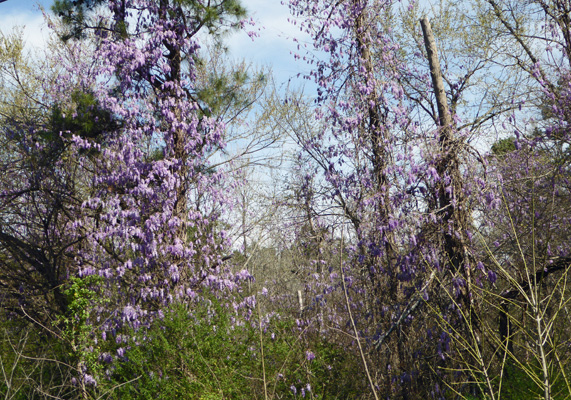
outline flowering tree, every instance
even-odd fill
[[[209,153],[224,146],[224,125],[211,114],[208,104],[202,101],[196,88],[195,64],[199,47],[197,36],[203,28],[213,34],[238,26],[245,11],[235,2],[223,1],[207,5],[163,2],[109,2],[110,20],[101,16],[94,34],[96,71],[86,86],[91,87],[101,105],[121,121],[122,129],[108,133],[100,156],[93,163],[96,170],[92,183],[97,192],[83,203],[89,217],[77,222],[81,229],[89,232],[87,250],[81,252],[78,266],[80,275],[100,274],[108,279],[109,290],[115,290],[127,301],[122,312],[114,317],[127,322],[137,323],[138,318],[149,312],[155,312],[174,299],[193,295],[202,282],[217,288],[233,286],[235,282],[216,278],[222,259],[222,250],[227,244],[223,233],[217,229],[218,206],[226,201],[224,194],[217,190],[223,177],[221,171],[210,168],[207,159]],[[98,145],[85,138],[74,136],[73,140],[78,150],[91,148]],[[129,13],[136,18],[135,24],[125,18]]]
[[[399,390],[399,395],[405,399],[410,391],[410,369],[411,355],[406,348],[401,316],[406,316],[418,289],[426,290],[425,279],[429,277],[431,268],[446,251],[439,246],[440,238],[431,234],[435,230],[431,218],[446,225],[450,221],[436,210],[445,204],[430,201],[431,195],[437,198],[439,173],[445,180],[448,166],[443,161],[439,170],[430,161],[418,156],[420,142],[414,142],[418,127],[412,122],[400,82],[408,68],[399,61],[398,48],[382,15],[390,16],[392,2],[374,1],[354,1],[331,4],[318,1],[291,1],[290,6],[295,16],[302,21],[302,27],[312,36],[314,49],[321,52],[320,57],[311,60],[316,66],[310,75],[318,86],[318,101],[317,119],[323,122],[315,133],[299,133],[298,139],[329,187],[328,195],[339,210],[350,230],[352,269],[346,265],[340,275],[330,267],[328,271],[348,282],[348,289],[342,288],[353,301],[348,306],[349,318],[356,320],[352,334],[374,338],[382,350],[374,363],[384,377],[383,388],[386,392]],[[370,381],[372,391],[380,383]],[[428,211],[419,207],[419,203],[428,205]],[[445,228],[441,233],[454,235]],[[444,262],[441,267],[449,269],[448,263]],[[455,196],[453,187],[447,194]],[[424,150],[430,155],[430,148]]]
[[[308,76],[318,88],[314,108],[296,93],[282,101],[273,94],[265,98],[252,130],[228,129],[224,122],[246,119],[242,113],[258,98],[265,81],[261,76],[245,91],[246,67],[226,69],[219,50],[206,59],[200,49],[206,39],[218,46],[225,31],[246,26],[244,11],[237,1],[114,0],[61,2],[55,7],[65,23],[59,33],[66,40],[50,59],[50,78],[36,77],[8,41],[3,41],[0,56],[4,100],[1,104],[0,279],[2,308],[26,316],[69,343],[72,355],[66,359],[84,399],[102,375],[104,362],[111,382],[115,359],[120,371],[142,371],[149,385],[164,381],[161,366],[146,367],[146,349],[159,349],[160,341],[149,344],[148,337],[175,339],[191,318],[194,332],[207,337],[215,330],[209,357],[217,358],[218,343],[249,337],[237,356],[249,354],[248,380],[261,368],[258,390],[268,397],[290,388],[293,395],[318,396],[317,378],[336,376],[329,364],[343,353],[357,357],[363,371],[351,388],[367,388],[374,397],[406,398],[481,395],[500,399],[512,376],[524,376],[545,399],[570,388],[567,317],[569,244],[569,10],[565,2],[481,0],[458,10],[461,22],[447,23],[458,2],[444,2],[432,32],[428,18],[418,21],[422,4],[375,0],[289,0],[294,20],[312,39],[310,44],[299,43],[298,55],[313,66]],[[250,156],[254,148],[270,149],[284,131],[301,147],[284,198],[253,202],[250,193],[224,170],[226,142],[250,140],[241,153]],[[231,274],[224,261],[233,249],[237,265],[241,261],[266,282],[243,289],[239,281],[252,279],[246,270]],[[490,128],[512,138],[498,141],[487,156],[470,142]],[[237,203],[233,230],[244,246],[241,255],[221,227],[231,221],[220,216]],[[548,22],[539,30],[520,23],[528,11]],[[282,371],[292,350],[288,338],[295,338],[298,369]],[[186,336],[190,348],[181,365],[190,365],[202,346]],[[468,31],[446,42],[446,35],[467,21],[477,21]],[[176,319],[162,319],[168,305],[181,301]],[[19,82],[13,67],[30,75],[30,84]],[[512,82],[526,82],[525,102]],[[203,299],[189,318],[189,299]],[[521,67],[513,81],[494,83]],[[270,137],[257,133],[259,127],[275,131]],[[245,320],[236,320],[240,307],[245,307]],[[499,44],[477,43],[501,36]],[[125,393],[139,393],[137,386],[125,387]],[[322,393],[336,393],[336,386],[324,387]],[[392,24],[398,15],[409,25]],[[133,339],[144,346],[133,353]],[[164,352],[176,355],[176,345]],[[235,362],[225,359],[222,370]],[[130,365],[129,354],[140,358]],[[232,175],[245,180],[246,172]]]
[[[222,189],[223,170],[211,167],[208,157],[225,145],[225,128],[214,105],[208,102],[204,88],[197,84],[198,34],[220,35],[223,31],[240,27],[245,12],[236,1],[182,4],[177,1],[103,2],[88,15],[95,24],[82,30],[86,41],[68,40],[64,52],[53,52],[56,79],[38,79],[38,97],[48,106],[43,117],[26,125],[20,121],[4,128],[10,143],[29,153],[15,162],[16,149],[7,149],[3,174],[2,209],[4,221],[13,221],[12,228],[2,230],[2,263],[10,274],[2,277],[1,284],[9,286],[11,296],[21,291],[22,302],[10,305],[27,313],[37,303],[30,300],[30,291],[42,286],[28,282],[18,287],[18,274],[25,271],[46,281],[44,294],[48,304],[58,305],[42,325],[49,329],[55,316],[73,312],[64,292],[67,279],[72,276],[87,277],[94,275],[104,277],[92,290],[115,301],[106,305],[81,303],[98,311],[76,323],[101,326],[103,338],[112,334],[119,344],[122,340],[117,330],[127,325],[136,329],[161,314],[163,307],[177,299],[193,298],[204,284],[215,291],[235,288],[239,280],[250,277],[245,271],[235,276],[221,274],[223,254],[229,243],[218,225],[221,206],[229,203]],[[82,387],[94,381],[84,356],[76,367]],[[216,99],[226,109],[230,107]]]
[[[410,49],[401,50],[390,24],[395,4],[389,1],[351,1],[332,4],[318,1],[289,1],[296,20],[311,37],[313,56],[302,51],[296,57],[308,59],[315,66],[310,75],[317,85],[317,120],[323,122],[314,132],[308,130],[297,135],[298,141],[329,189],[328,199],[338,206],[339,212],[351,228],[350,240],[354,244],[351,267],[342,271],[341,280],[350,283],[335,287],[350,292],[346,318],[357,321],[350,330],[358,342],[360,334],[388,348],[377,367],[386,378],[383,392],[398,390],[397,379],[405,389],[410,382],[414,357],[422,354],[437,354],[442,361],[434,364],[438,376],[450,386],[457,377],[462,391],[477,392],[476,386],[464,383],[474,379],[494,392],[484,348],[481,310],[482,298],[476,299],[475,291],[482,292],[496,277],[495,266],[474,239],[478,226],[481,232],[501,200],[501,190],[482,173],[488,163],[466,144],[473,133],[517,104],[499,106],[487,98],[480,102],[490,104],[489,110],[460,125],[462,115],[457,115],[466,88],[471,86],[470,79],[486,65],[505,59],[501,57],[472,61],[474,55],[467,57],[468,71],[456,81],[450,76],[439,77],[438,55],[426,19],[423,25],[428,70],[401,63],[399,56]],[[427,338],[438,332],[437,348],[419,346],[420,338],[409,333],[412,326],[422,326]],[[425,120],[412,118],[419,106],[437,125],[436,131],[426,131]],[[446,376],[444,369],[464,368],[459,365],[478,365],[468,375]],[[418,350],[415,356],[407,354],[403,345],[404,329],[412,347]],[[433,314],[415,313],[423,302]],[[542,80],[547,74],[534,67],[529,70]],[[399,393],[405,399],[411,391],[410,386]],[[416,371],[418,383],[429,378]],[[482,204],[488,204],[479,214],[474,210]],[[330,218],[323,226],[336,226]],[[440,282],[438,290],[432,282]],[[376,384],[371,381],[372,392]]]

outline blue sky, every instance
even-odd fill
[[[307,70],[307,65],[302,62],[295,62],[290,52],[296,47],[291,39],[293,35],[300,35],[299,29],[288,22],[289,12],[287,6],[281,4],[281,0],[242,0],[243,4],[257,24],[254,30],[260,29],[260,37],[252,41],[245,32],[239,32],[227,39],[231,57],[236,60],[244,59],[251,62],[255,65],[271,67],[274,73],[275,79],[278,84],[285,82],[300,71]],[[29,46],[41,46],[48,34],[49,30],[46,26],[39,5],[43,6],[48,12],[54,0],[8,0],[0,4],[0,29],[5,33],[9,33],[14,26],[24,27],[24,37]]]
[[[302,71],[307,71],[307,65],[302,62],[296,62],[290,52],[296,49],[297,45],[291,40],[294,35],[303,41],[299,27],[288,22],[289,10],[286,5],[282,5],[280,0],[243,0],[244,5],[252,17],[258,24],[256,28],[260,28],[260,36],[253,41],[244,33],[238,33],[229,40],[231,54],[236,58],[243,58],[259,65],[269,65],[274,73],[276,82],[282,83]]]
[[[51,5],[52,1],[50,0],[45,0],[41,1],[35,0],[8,0],[5,2],[0,4],[0,14],[9,13],[16,13],[26,11],[31,11],[36,8],[38,3],[43,5],[45,7]]]
[[[42,14],[39,8],[40,5],[47,9],[51,6],[53,0],[8,0],[0,4],[0,28],[3,33],[9,33],[14,26],[24,27],[24,36],[28,44],[40,46],[44,41],[43,37],[47,37],[47,31]]]

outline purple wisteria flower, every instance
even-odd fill
[[[311,361],[315,359],[315,354],[312,352],[308,350],[306,352],[306,359],[309,361]]]

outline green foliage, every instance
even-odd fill
[[[492,145],[491,150],[492,154],[496,156],[502,156],[507,154],[515,150],[516,150],[515,142],[515,138],[511,137],[509,138],[501,139],[497,141]]]
[[[133,332],[139,344],[130,348],[125,357],[118,360],[113,375],[113,382],[119,384],[128,382],[135,379],[132,383],[119,387],[114,392],[114,396],[123,399],[171,399],[175,398],[198,399],[215,399],[222,398],[243,399],[249,398],[248,378],[235,372],[244,370],[244,364],[248,362],[248,338],[240,338],[246,340],[231,340],[236,333],[231,330],[229,316],[215,300],[200,306],[191,314],[183,305],[175,305],[166,314],[162,320],[157,320],[148,332]]]
[[[49,122],[49,126],[50,130],[43,133],[44,140],[56,140],[61,133],[65,136],[75,135],[101,143],[106,132],[115,132],[119,127],[117,122],[107,110],[103,110],[94,96],[90,93],[82,92],[78,90],[71,94],[70,105],[66,107],[57,104],[53,106]]]
[[[99,103],[91,93],[78,90],[72,93],[67,104],[54,104],[49,111],[42,129],[38,131],[38,135],[34,138],[44,146],[42,151],[31,158],[32,165],[50,167],[56,161],[66,157],[66,152],[69,146],[68,140],[73,136],[77,136],[94,144],[105,145],[105,139],[110,132],[116,132],[120,130],[121,124],[110,112],[101,108]],[[94,146],[87,150],[81,150],[81,154],[93,157],[99,155],[99,150]]]
[[[237,69],[227,74],[222,75],[214,73],[208,75],[206,84],[197,93],[197,97],[204,105],[203,110],[207,116],[218,115],[225,112],[230,109],[242,109],[251,105],[252,101],[251,96],[248,92],[249,87],[265,82],[265,76],[260,74],[253,78],[249,76],[245,70],[241,69]]]
[[[73,399],[78,389],[71,385],[71,377],[68,358],[69,348],[65,342],[50,334],[44,329],[21,319],[10,318],[1,320],[0,327],[0,397],[4,399],[23,400],[52,398]]]
[[[351,399],[358,398],[364,393],[368,392],[364,375],[359,372],[362,368],[353,354],[339,344],[314,334],[310,335],[300,329],[294,321],[275,320],[264,335],[265,364],[270,387],[279,396],[291,396],[291,385],[295,386],[299,398],[302,388],[306,388],[309,383],[312,392],[307,392],[306,398],[321,399]],[[316,358],[309,360],[307,352],[313,354]]]
[[[9,321],[3,324],[0,339],[0,362],[2,373],[0,383],[0,396],[3,398],[9,398],[13,396],[14,399],[25,399],[27,394],[25,388],[23,380],[24,375],[23,364],[21,357],[21,353],[22,347],[26,347],[27,337],[16,338],[15,330],[16,326]]]
[[[229,63],[225,58],[227,50],[216,40],[212,46],[207,46],[207,50],[194,60],[197,67],[197,80],[195,88],[195,95],[201,106],[201,112],[208,117],[214,116],[226,120],[231,120],[244,111],[249,109],[256,101],[268,83],[267,77],[264,71],[258,70],[251,71],[251,67],[244,63]]]
[[[129,399],[167,399],[180,398],[201,400],[234,399],[264,399],[264,386],[259,325],[256,320],[243,325],[235,323],[236,314],[213,297],[208,296],[190,311],[184,305],[173,305],[161,320],[156,321],[148,331],[130,332],[138,344],[131,347],[111,365],[111,381],[104,384],[113,386],[112,398]],[[298,395],[304,387],[307,399],[339,399],[358,398],[366,389],[355,376],[360,367],[345,349],[316,337],[310,342],[294,322],[275,317],[263,329],[262,339],[267,392],[270,398],[292,398],[292,386],[297,387]],[[311,351],[315,358],[307,357],[307,351]],[[312,391],[307,390],[308,383]]]
[[[55,0],[52,9],[53,13],[62,19],[63,24],[68,27],[68,32],[61,37],[65,41],[73,38],[78,39],[84,37],[84,29],[86,22],[88,12],[101,4],[106,0]]]
[[[242,6],[240,0],[222,0],[210,1],[205,4],[203,1],[193,0],[175,0],[175,2],[185,7],[190,13],[195,21],[199,21],[200,25],[204,26],[213,37],[220,37],[225,31],[225,24],[235,28],[235,23],[246,16],[246,10]]]
[[[526,372],[523,368],[508,362],[504,370],[501,382],[501,393],[499,397],[497,393],[495,398],[500,398],[504,400],[539,399],[544,399],[544,389],[537,384],[542,380],[542,374],[541,367],[536,363],[535,365],[529,364],[525,365]],[[569,393],[566,386],[565,380],[562,374],[558,374],[557,378],[552,382],[551,391],[553,400],[560,400],[569,399]],[[491,397],[483,395],[477,396],[469,395],[464,398],[467,400],[489,400]],[[500,378],[496,376],[494,382],[497,390]],[[482,386],[482,393],[486,389]],[[566,371],[567,376],[571,371]]]
[[[203,1],[191,0],[174,0],[173,4],[183,6],[186,20],[193,21],[198,26],[204,27],[213,37],[221,38],[228,28],[232,29],[238,26],[238,21],[246,16],[246,11],[239,0],[225,0],[209,1],[206,5]],[[60,38],[65,41],[72,39],[81,39],[86,37],[86,30],[94,28],[89,22],[90,14],[99,6],[106,3],[106,0],[55,0],[51,10],[60,18],[67,30]],[[128,34],[128,24],[124,15],[119,15],[115,25],[116,34],[125,39]],[[177,14],[183,14],[182,8],[178,8]]]
[[[530,365],[526,365],[527,372],[515,365],[508,365],[504,372],[505,375],[502,384],[502,388],[501,399],[508,400],[533,399],[539,399],[544,398],[544,389],[536,383],[542,381],[542,371],[539,365]],[[559,375],[552,383],[551,391],[553,400],[559,400],[568,399],[569,396],[563,376]],[[531,371],[535,377],[532,378],[529,373]],[[567,371],[568,375],[571,371]]]
[[[95,288],[101,283],[102,278],[98,276],[88,276],[84,278],[71,277],[67,285],[69,286],[63,291],[67,298],[68,309],[66,315],[60,317],[56,324],[62,326],[62,335],[66,342],[69,343],[69,357],[73,365],[77,366],[77,370],[82,370],[90,374],[96,379],[101,375],[102,367],[98,359],[101,352],[93,331],[94,325],[91,319],[91,314],[95,307],[106,303],[107,299],[100,297]]]

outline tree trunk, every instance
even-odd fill
[[[437,161],[437,171],[440,177],[438,185],[438,208],[437,212],[440,216],[444,243],[445,255],[448,259],[454,273],[459,273],[465,282],[463,294],[465,306],[470,307],[471,302],[469,294],[471,279],[470,269],[468,264],[467,243],[467,233],[469,217],[465,202],[459,158],[459,144],[454,135],[454,128],[448,105],[436,47],[429,20],[425,16],[421,21],[425,43],[439,116],[439,142],[440,148]],[[445,182],[444,177],[450,177],[450,183]]]
[[[436,213],[440,218],[440,227],[444,243],[444,256],[454,276],[458,276],[465,281],[460,287],[459,301],[464,313],[464,319],[459,321],[460,326],[459,331],[467,338],[474,337],[476,341],[475,346],[481,349],[478,318],[475,312],[471,290],[471,274],[467,246],[468,240],[467,236],[469,215],[466,205],[460,168],[459,155],[459,141],[455,138],[453,121],[449,109],[435,42],[430,23],[426,15],[420,21],[423,32],[424,39],[439,117],[439,149],[436,162],[436,169],[440,179],[437,184],[438,192],[438,204]],[[472,384],[469,391],[473,394],[477,394],[477,388]]]
[[[383,283],[387,283],[389,296],[386,302],[394,307],[403,303],[403,295],[397,276],[397,256],[394,246],[394,235],[389,226],[391,207],[389,192],[389,181],[387,173],[387,167],[389,132],[386,123],[386,114],[383,109],[384,104],[380,104],[379,95],[375,84],[373,84],[371,93],[363,100],[367,103],[368,125],[365,127],[372,151],[372,160],[373,178],[377,200],[375,204],[376,220],[375,226],[380,228],[380,231],[373,232],[370,238],[372,245],[382,250],[381,255],[371,255],[367,256],[368,262],[369,278],[372,284],[374,296],[372,301],[378,305],[373,307],[374,321],[377,325],[377,316],[381,316],[380,307],[380,300],[382,296],[381,287]],[[405,355],[405,351],[401,338],[400,328],[391,336],[387,344],[387,366],[385,377],[387,393],[391,398],[400,398],[404,400],[408,398],[408,391],[405,385],[397,385],[398,379],[392,379],[402,373]],[[365,70],[364,77],[365,81],[375,80],[376,72],[371,53],[371,46],[367,24],[367,8],[362,6],[360,1],[354,0],[354,7],[359,9],[354,28],[358,48],[359,64]],[[391,319],[384,316],[385,324],[381,324],[386,332],[389,328]],[[381,268],[386,271],[386,281],[380,273]],[[364,250],[365,254],[370,250]]]

